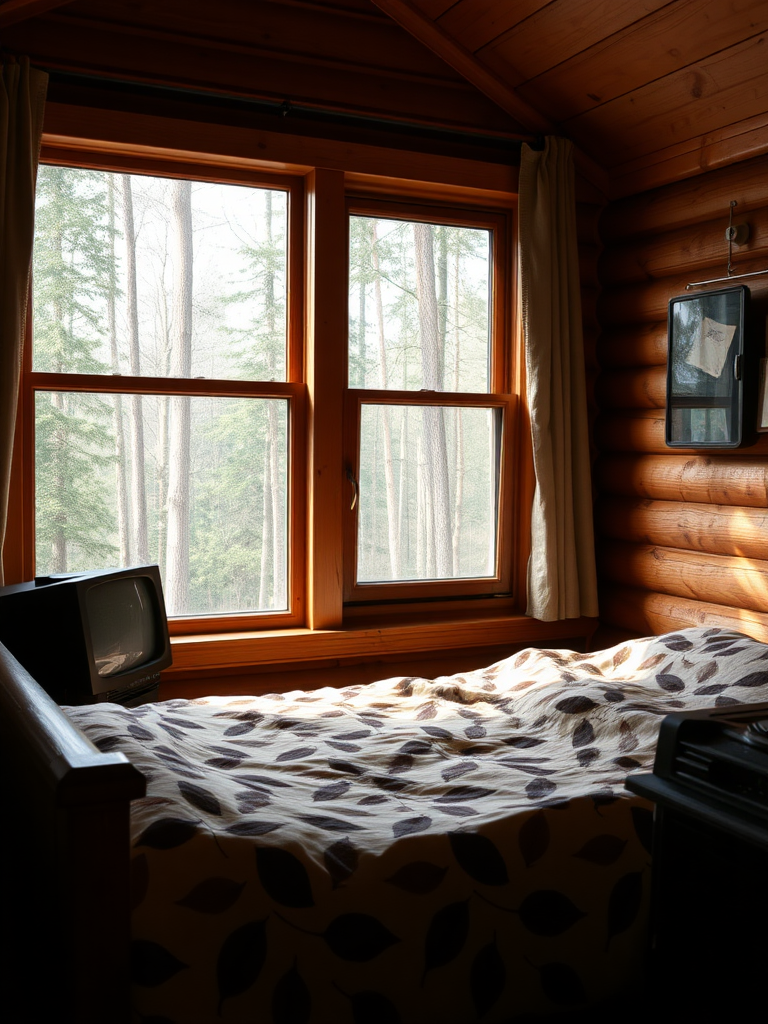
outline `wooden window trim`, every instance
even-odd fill
[[[211,125],[151,115],[47,104],[42,161],[136,172],[182,174],[202,180],[284,185],[291,177],[304,193],[301,215],[291,219],[291,249],[303,263],[304,287],[290,289],[291,323],[306,336],[289,365],[288,382],[301,382],[307,362],[306,425],[340,408],[338,384],[325,382],[315,356],[320,338],[335,333],[323,320],[332,314],[332,288],[345,290],[339,343],[346,380],[346,250],[342,276],[325,292],[322,287],[328,252],[338,246],[340,238],[321,240],[317,252],[305,242],[318,234],[312,220],[324,206],[343,206],[345,184],[353,203],[368,205],[377,198],[390,204],[459,204],[473,211],[516,209],[517,169],[497,164],[390,150],[380,147],[311,139]],[[595,625],[590,619],[544,624],[521,615],[529,525],[526,515],[515,516],[514,537],[518,553],[511,599],[487,598],[398,604],[394,611],[386,605],[343,607],[339,567],[341,553],[322,552],[325,536],[334,534],[333,525],[312,520],[310,499],[317,496],[317,487],[336,487],[341,474],[324,473],[322,446],[339,427],[330,423],[326,438],[322,426],[306,459],[307,526],[305,568],[307,603],[303,610],[305,626],[255,630],[253,622],[231,621],[231,629],[213,634],[204,622],[195,623],[195,633],[173,636],[175,664],[167,675],[181,678],[214,672],[239,673],[254,667],[351,658],[361,660],[394,654],[589,636]],[[23,516],[35,491],[30,460],[22,442],[31,435],[22,425],[34,415],[23,389],[20,394],[7,535],[3,553],[7,583],[30,577],[35,538]],[[529,508],[533,490],[532,456],[525,429],[525,402],[519,401],[516,409],[513,505]],[[524,367],[519,359],[503,369],[511,394],[524,395]],[[505,241],[508,253],[508,286],[514,291],[516,279],[512,221],[509,217]],[[514,317],[515,295],[510,293],[503,326],[508,338],[519,328]]]

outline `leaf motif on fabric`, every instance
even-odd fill
[[[204,880],[190,890],[185,897],[176,901],[177,905],[202,913],[211,914],[222,913],[230,908],[237,900],[245,884],[226,877],[214,877]]]
[[[464,900],[447,905],[436,912],[431,921],[425,937],[424,960],[424,975],[431,970],[441,967],[455,959],[463,949],[468,935],[470,922],[468,900]]]
[[[416,719],[421,721],[430,719],[436,717],[437,713],[437,709],[435,703],[430,701],[420,707],[416,715]]]
[[[436,738],[448,739],[449,740],[453,739],[453,735],[447,730],[443,728],[434,726],[421,726],[420,728],[427,734]]]
[[[398,754],[393,757],[389,763],[388,770],[389,774],[398,774],[410,770],[414,763],[413,756],[409,754]]]
[[[279,847],[260,846],[255,849],[257,869],[262,886],[271,899],[283,906],[297,908],[314,906],[310,879],[303,863],[293,853]]]
[[[292,784],[270,776],[265,776],[253,774],[238,773],[236,777],[238,783],[246,785],[262,786],[284,788],[291,788]]]
[[[278,755],[275,759],[276,763],[280,763],[291,760],[298,760],[309,756],[315,752],[316,747],[310,746],[304,746],[285,751]]]
[[[598,706],[592,699],[584,695],[580,695],[566,698],[560,701],[555,705],[556,709],[565,714],[583,714],[593,709]]]
[[[607,945],[611,938],[624,931],[632,925],[639,913],[642,902],[642,876],[640,872],[634,872],[625,875],[615,883],[610,895],[608,906],[608,922]]]
[[[325,940],[331,950],[342,959],[354,962],[366,962],[378,956],[392,945],[401,940],[392,933],[376,918],[368,914],[348,913],[341,915],[332,921],[324,933]]]
[[[127,732],[135,738],[141,740],[153,740],[155,737],[153,733],[139,725],[134,723],[132,723],[127,726]]]
[[[426,861],[416,861],[404,865],[395,872],[395,874],[384,880],[389,884],[416,895],[423,895],[431,892],[438,888],[446,874],[448,869]]]
[[[392,778],[375,776],[371,778],[371,782],[379,788],[389,791],[398,792],[407,788],[409,784],[405,781]]]
[[[619,703],[625,700],[626,696],[623,691],[616,689],[609,689],[604,691],[603,696],[606,701],[610,703]]]
[[[252,986],[258,978],[265,962],[267,950],[266,920],[250,922],[239,927],[226,938],[219,952],[216,971],[219,996],[218,1012],[221,1017],[222,1005],[226,999],[244,992]]]
[[[371,991],[357,993],[350,996],[353,1024],[401,1024],[402,1019],[395,1005],[383,994]]]
[[[704,683],[719,671],[719,664],[713,660],[712,660],[700,669],[696,676],[698,683]]]
[[[222,756],[206,760],[205,764],[220,770],[230,770],[238,768],[247,755],[234,755],[236,756],[222,757]]]
[[[307,1024],[311,1015],[312,1002],[310,992],[295,963],[276,983],[272,997],[272,1017],[274,1024]]]
[[[313,801],[327,801],[334,800],[344,795],[351,788],[351,783],[345,781],[341,781],[320,788],[313,792],[312,797]]]
[[[594,728],[588,719],[584,719],[575,728],[572,735],[572,743],[573,747],[580,747],[588,745],[594,738]]]
[[[479,739],[485,737],[488,731],[483,726],[476,724],[465,729],[464,731],[466,736],[471,739]]]
[[[642,663],[639,667],[640,670],[647,670],[655,667],[666,659],[666,655],[662,653],[653,656]]]
[[[506,985],[506,970],[497,946],[495,936],[493,940],[479,950],[474,959],[470,971],[470,992],[473,1004],[478,1018],[482,1018],[498,1000]]]
[[[235,793],[238,809],[241,814],[248,814],[258,809],[271,804],[271,798],[269,794],[263,791],[249,790],[246,790]]]
[[[562,1006],[568,1005],[572,1006],[586,1002],[587,998],[581,979],[570,965],[562,963],[551,963],[543,965],[540,969],[540,974],[542,989],[545,994],[552,1002]]]
[[[612,661],[614,667],[617,667],[626,661],[632,651],[631,646],[625,645],[618,650],[614,655]]]
[[[493,886],[505,885],[510,881],[505,861],[497,847],[490,838],[480,833],[473,832],[455,831],[448,834],[452,852],[458,864],[470,877],[481,884]]]
[[[761,671],[746,675],[730,685],[736,687],[753,688],[768,685],[768,671]]]
[[[462,761],[457,763],[452,764],[441,772],[442,778],[448,782],[454,779],[477,769],[478,765],[471,761]]]
[[[579,763],[582,767],[586,767],[600,757],[600,753],[599,749],[592,747],[578,751],[576,756]]]
[[[743,702],[730,697],[720,695],[715,698],[715,706],[717,707],[738,705]]]
[[[529,868],[546,853],[550,842],[550,829],[546,816],[543,810],[530,815],[520,828],[518,834],[518,842],[526,867]]]
[[[226,832],[233,835],[242,837],[263,835],[276,830],[282,827],[284,823],[275,822],[251,819],[240,821],[226,828]]]
[[[430,753],[432,746],[428,741],[422,740],[412,740],[407,742],[401,747],[399,749],[398,753],[402,754],[419,755]]]
[[[567,896],[555,890],[537,890],[525,897],[519,909],[520,919],[526,929],[534,934],[542,936],[554,936],[559,935],[571,928],[576,922],[585,916]]]
[[[591,838],[572,856],[600,866],[608,866],[618,860],[627,844],[626,840],[611,834],[601,834]]]
[[[446,814],[457,817],[466,817],[476,815],[478,811],[466,804],[447,805],[441,805],[438,809],[442,814]]]
[[[131,942],[130,963],[131,978],[134,984],[145,987],[155,987],[164,983],[180,971],[189,966],[176,958],[169,950],[155,942],[135,939]]]
[[[360,853],[347,837],[339,840],[326,849],[323,854],[324,864],[331,878],[333,888],[336,888],[350,877],[357,868]]]
[[[202,787],[186,782],[179,782],[177,784],[180,791],[186,800],[195,807],[203,812],[217,816],[222,815],[222,809],[219,801],[213,793]]]
[[[666,692],[679,692],[685,689],[685,685],[682,679],[676,675],[670,674],[657,674],[656,679],[657,685]]]
[[[359,776],[364,774],[364,769],[351,762],[343,760],[330,758],[328,762],[329,767],[333,770],[348,774]]]
[[[525,790],[528,799],[533,800],[538,800],[549,796],[557,788],[555,783],[549,779],[543,778],[534,778],[526,785]]]
[[[333,832],[340,832],[359,831],[363,830],[363,826],[357,825],[348,821],[330,816],[310,815],[299,815],[300,820],[323,830]]]
[[[621,721],[619,728],[619,737],[618,750],[622,753],[627,753],[635,749],[640,744],[637,736],[631,725],[625,721]]]
[[[515,737],[508,737],[503,740],[503,744],[520,749],[526,749],[541,745],[545,742],[545,740],[528,736],[519,736]]]
[[[326,740],[325,742],[327,746],[347,752],[357,752],[362,749],[359,745],[354,743],[330,740]]]
[[[244,735],[252,731],[255,727],[253,722],[249,721],[244,721],[229,727],[224,731],[223,735],[228,737]]]
[[[435,800],[436,804],[453,803],[481,799],[494,794],[497,790],[484,787],[463,785],[451,788]]]
[[[392,830],[395,838],[399,838],[405,835],[409,835],[424,831],[432,825],[432,820],[429,816],[423,815],[422,815],[399,820],[394,823]]]
[[[170,849],[183,845],[198,833],[199,820],[194,820],[171,818],[164,818],[150,824],[141,834],[133,846],[137,848],[145,846],[151,849],[164,850]]]
[[[102,737],[99,737],[93,740],[95,746],[102,752],[106,753],[120,747],[121,743],[120,737],[114,736],[106,736]]]
[[[149,883],[149,868],[147,856],[143,853],[131,858],[130,865],[130,902],[132,911],[136,909],[143,901],[146,895]]]
[[[712,684],[705,686],[700,686],[694,691],[694,695],[700,695],[713,696],[721,693],[728,688],[729,684],[725,683],[718,684]]]

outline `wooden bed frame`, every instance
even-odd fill
[[[129,1021],[130,917],[129,868],[129,802],[146,794],[145,777],[120,753],[102,753],[68,720],[63,711],[0,643],[0,750],[6,830],[1,847],[5,887],[2,935],[4,941],[2,1004],[5,1020],[65,1024],[116,1024]]]

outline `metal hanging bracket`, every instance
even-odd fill
[[[733,211],[738,204],[736,200],[731,200],[729,204],[729,223],[724,235],[728,245],[727,276],[703,281],[693,282],[686,285],[686,290],[711,284],[722,283],[734,280],[739,280],[768,274],[768,269],[764,270],[740,274],[733,274],[732,257],[732,248],[734,244],[738,246],[745,244],[749,238],[750,230],[749,225],[745,223],[733,225]]]

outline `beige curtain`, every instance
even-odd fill
[[[3,63],[0,87],[0,554],[5,539],[13,442],[30,278],[33,237],[35,185],[48,76],[44,73],[30,68],[27,58],[20,58],[19,63]],[[2,562],[0,558],[0,586],[4,581]]]
[[[522,147],[519,192],[520,282],[528,399],[536,480],[532,514],[527,614],[546,621],[598,614],[592,511],[591,484],[576,228],[572,144],[564,139],[548,138],[542,152]]]

